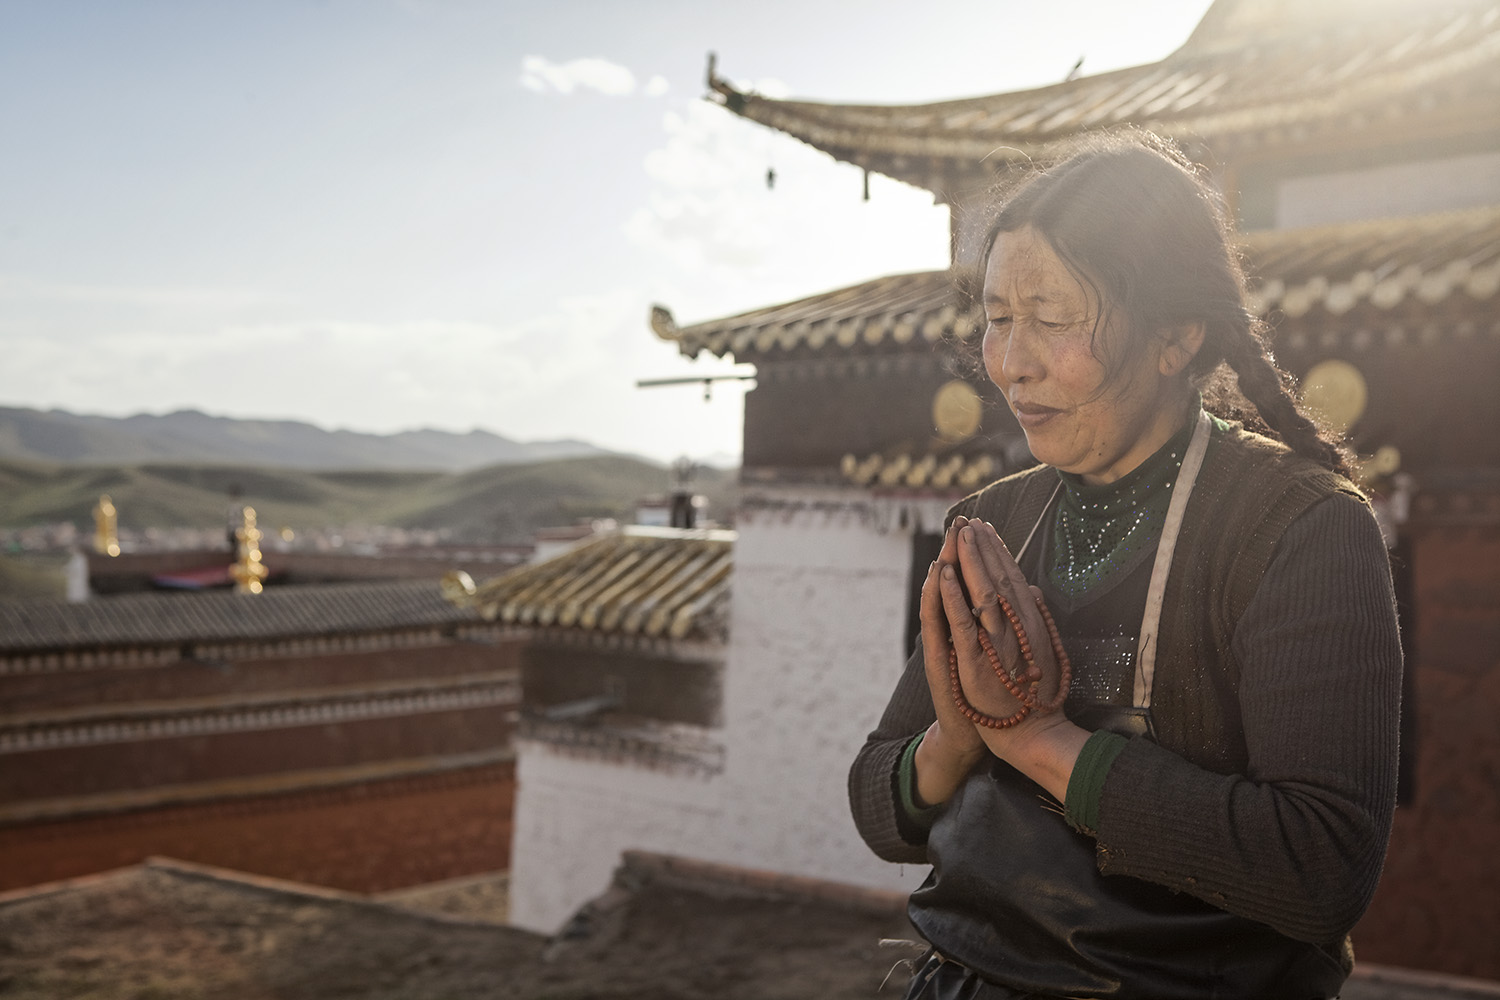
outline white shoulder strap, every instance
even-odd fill
[[[1206,411],[1199,411],[1198,420],[1178,474],[1155,556],[1139,638],[1133,694],[1133,705],[1139,708],[1149,708],[1151,703],[1158,632],[1168,574],[1188,502],[1204,458],[1210,437],[1211,421]]]

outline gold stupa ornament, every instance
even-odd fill
[[[108,494],[102,494],[93,512],[96,528],[94,544],[96,552],[113,557],[120,555],[121,550],[118,541],[118,529],[117,512]]]
[[[230,575],[234,579],[236,591],[240,593],[259,594],[263,589],[262,582],[269,573],[262,562],[262,555],[259,544],[263,534],[256,526],[256,513],[252,507],[244,506],[242,513],[242,525],[234,531],[237,543],[237,559],[230,569]]]

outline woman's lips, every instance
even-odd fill
[[[1018,422],[1023,429],[1034,429],[1042,426],[1062,412],[1060,409],[1024,402],[1012,403],[1012,408]]]

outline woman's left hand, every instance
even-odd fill
[[[958,533],[958,560],[963,582],[944,580],[942,588],[943,603],[966,697],[981,712],[1003,718],[1014,713],[1019,703],[1006,691],[978,640],[978,628],[985,628],[1003,667],[1025,687],[1037,681],[1036,698],[1043,706],[1056,700],[1063,678],[1062,666],[1054,654],[1050,630],[1038,604],[1040,592],[1028,583],[991,524],[970,519]],[[1063,768],[1062,792],[1078,748],[1088,735],[1070,723],[1061,711],[1049,713],[1033,710],[1019,723],[1003,729],[978,728],[989,750],[1051,788],[1034,769],[1039,765],[1044,773]],[[999,602],[1002,596],[1026,632],[1034,666],[1023,658],[1017,636]],[[1073,730],[1064,741],[1063,760],[1048,746],[1057,740],[1041,736],[1052,730]],[[973,602],[973,607],[965,600],[965,589]],[[1039,752],[1045,760],[1034,760]]]

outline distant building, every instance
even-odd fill
[[[520,661],[492,625],[444,600],[437,580],[272,587],[256,596],[229,593],[129,594],[77,604],[38,602],[0,604],[0,890],[104,870],[161,855],[361,892],[379,891],[508,867],[514,770],[511,735],[520,695]]]
[[[693,855],[722,836],[739,788],[724,768],[736,749],[729,743],[724,714],[725,657],[734,538],[733,532],[634,526],[603,533],[558,556],[486,582],[458,601],[501,628],[507,641],[520,642],[524,698],[516,740],[518,790],[511,866],[510,919],[518,926],[551,934],[607,885],[623,851],[636,848]]]

